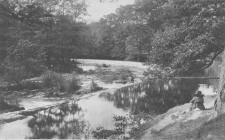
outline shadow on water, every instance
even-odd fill
[[[200,86],[206,85],[210,88],[208,80],[189,80],[191,79],[185,80],[171,80],[152,80],[139,84],[132,86],[126,87],[119,89],[114,93],[103,93],[94,97],[89,98],[84,101],[79,102],[75,102],[71,104],[64,105],[58,108],[46,110],[36,114],[34,119],[29,122],[29,126],[31,129],[33,134],[33,138],[90,138],[93,133],[95,138],[106,138],[111,135],[119,134],[124,133],[128,125],[132,124],[136,123],[140,125],[141,120],[149,119],[146,115],[154,116],[165,112],[169,109],[177,105],[186,103],[190,101],[194,92],[202,87]],[[121,120],[131,120],[130,124],[127,121],[122,127],[120,122],[118,127],[118,125],[118,118],[124,118]],[[105,122],[110,122],[110,118],[114,121],[109,125],[112,125],[111,129],[107,128]],[[95,126],[94,123],[98,121],[99,127]],[[111,111],[111,115],[105,117],[104,113],[105,114],[110,114]],[[141,117],[134,117],[142,114]]]
[[[82,113],[80,113],[81,109],[76,102],[72,102],[74,103],[62,105],[58,108],[55,108],[42,111],[34,115],[34,118],[29,121],[28,125],[31,129],[33,136],[28,138],[40,139],[41,138],[48,139],[57,138],[61,139],[70,138],[81,138],[81,134],[84,136],[88,135],[88,131],[89,127],[88,122],[84,121],[83,118]]]
[[[207,81],[193,80],[158,80],[154,81],[152,80],[147,82],[133,86],[122,88],[116,91],[115,94],[105,93],[100,96],[103,97],[108,100],[114,102],[114,104],[117,108],[121,108],[125,110],[130,110],[132,114],[146,113],[154,115],[160,114],[165,112],[172,107],[176,106],[177,105],[183,104],[191,100],[193,93],[198,89],[199,89],[200,84],[207,84]]]
[[[31,133],[28,138],[37,138],[35,139],[43,138],[47,139],[58,138],[62,139],[71,138],[75,139],[86,138],[107,138],[112,135],[121,134],[125,134],[129,130],[129,135],[134,129],[138,129],[143,123],[150,120],[154,116],[165,112],[174,106],[186,103],[190,101],[194,92],[197,90],[203,89],[206,91],[213,91],[212,88],[211,83],[215,83],[216,81],[201,80],[191,79],[186,80],[182,79],[172,80],[166,79],[168,80],[152,80],[131,86],[122,88],[113,93],[102,93],[75,101],[69,104],[65,104],[58,107],[53,108],[38,112],[37,114],[34,114],[32,119],[26,124],[22,124],[29,127]],[[0,129],[0,133],[6,131]]]

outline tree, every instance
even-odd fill
[[[135,4],[121,7],[115,11],[117,12],[106,16],[101,20],[102,28],[99,39],[102,45],[98,45],[100,50],[104,50],[104,54],[108,54],[102,58],[113,58],[110,56],[117,56],[116,53],[125,51],[128,56],[124,56],[128,58],[132,56],[134,60],[141,60],[144,55],[149,54],[150,61],[159,65],[164,68],[170,67],[173,71],[173,74],[184,75],[189,75],[200,72],[210,66],[214,60],[223,50],[224,43],[223,38],[225,37],[224,30],[225,24],[224,17],[225,13],[224,9],[224,1],[206,0],[201,0],[199,1],[193,0],[137,0]]]
[[[94,34],[97,36],[97,45],[100,51],[99,55],[97,55],[102,57],[100,58],[113,59],[123,59],[128,58],[132,56],[133,58],[130,59],[141,61],[140,60],[144,61],[142,53],[145,51],[148,52],[149,50],[148,46],[150,43],[150,39],[152,35],[152,33],[151,29],[146,26],[147,22],[145,15],[136,10],[139,8],[135,5],[127,5],[129,6],[124,6],[117,9],[115,13],[108,15],[101,19],[101,20],[98,24],[100,29]],[[136,54],[132,54],[132,48],[137,50]],[[107,55],[101,56],[100,54],[105,54]],[[130,41],[132,37],[133,41]],[[125,51],[127,50],[128,52]]]
[[[126,41],[126,48],[127,58],[125,59],[130,60],[135,60],[138,55],[138,47],[137,42],[134,36],[129,36]]]
[[[151,10],[149,23],[150,27],[157,29],[153,39],[153,46],[154,48],[152,54],[157,54],[153,58],[165,66],[168,67],[168,66],[174,69],[176,74],[181,74],[185,75],[194,73],[202,70],[206,68],[211,65],[216,56],[223,51],[223,46],[224,42],[220,39],[224,36],[224,17],[222,13],[224,13],[224,1],[201,0],[203,1],[185,0],[171,0],[156,8],[153,13]],[[155,23],[157,23],[158,27],[155,27]]]
[[[19,40],[17,44],[15,46],[11,46],[8,51],[8,55],[6,59],[4,61],[4,69],[5,79],[10,82],[14,82],[18,83],[22,80],[29,77],[34,76],[40,75],[45,69],[43,68],[45,68],[42,61],[44,61],[45,56],[41,48],[37,46],[38,45],[32,43],[27,40]]]
[[[45,69],[44,67],[61,72],[70,72],[76,67],[76,63],[71,61],[72,58],[81,57],[87,54],[92,42],[92,38],[89,33],[89,28],[86,24],[81,22],[82,21],[81,17],[86,14],[85,4],[79,1],[65,0],[55,0],[51,1],[41,0],[4,0],[0,2],[0,31],[2,31],[0,34],[0,60],[1,70],[7,79],[11,79],[18,76],[10,76],[9,72],[14,73],[21,70],[21,74],[18,73],[20,77],[16,78],[18,82],[24,78],[27,78],[31,76],[35,76]],[[65,3],[70,5],[66,8],[63,13],[61,11]],[[37,54],[30,55],[32,51],[41,55],[41,57],[37,56]],[[17,58],[13,55],[19,55],[25,59]],[[38,64],[37,71],[33,67]],[[60,9],[56,9],[59,5]],[[35,45],[36,50],[33,49]],[[38,68],[42,68],[42,70],[38,69]]]

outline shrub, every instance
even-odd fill
[[[97,127],[99,128],[95,128],[97,129],[92,132],[92,133],[94,137],[94,138],[99,139],[106,139],[113,135],[114,135],[117,133],[113,130],[109,130],[105,129],[102,127]]]
[[[92,81],[90,85],[90,91],[93,92],[103,89],[102,87],[99,87],[97,83],[93,80]]]
[[[94,70],[90,70],[85,73],[91,75],[93,74],[96,74],[96,71]]]
[[[45,52],[46,56],[49,56],[47,57],[52,59],[45,59],[45,63],[50,70],[53,71],[63,73],[71,73],[77,66],[78,62],[74,59],[71,58],[74,56],[74,48],[71,46],[64,47],[60,45],[50,44],[52,45],[46,45],[45,48],[46,51]]]
[[[43,86],[47,88],[54,88],[58,91],[67,92],[67,93],[71,93],[78,90],[80,88],[79,83],[79,82],[75,76],[74,73],[72,79],[66,80],[68,79],[66,79],[60,74],[53,72],[49,71],[45,73],[42,76]]]
[[[118,72],[119,77],[117,78],[120,80],[124,81],[128,81],[128,78],[132,76],[133,75],[131,71],[126,69],[120,69]]]
[[[110,67],[110,65],[104,64],[103,63],[102,67],[106,68]]]
[[[170,67],[164,67],[164,68],[158,65],[152,65],[147,69],[148,70],[144,72],[143,75],[146,76],[158,78],[164,78],[172,75],[174,72]]]
[[[76,67],[74,70],[75,72],[79,74],[83,74],[84,72],[82,68]]]
[[[71,80],[67,80],[66,83],[66,87],[65,88],[66,92],[71,93],[78,90],[80,88],[78,79],[73,75],[72,79]]]
[[[96,72],[101,79],[105,82],[107,83],[111,83],[115,81],[119,81],[123,83],[125,83],[129,81],[130,77],[133,77],[133,75],[131,71],[127,69],[124,68],[113,71],[108,70],[104,70],[100,68],[97,68]]]
[[[42,76],[42,78],[43,86],[47,88],[55,88],[61,91],[64,90],[65,84],[65,80],[62,75],[51,71],[49,71],[45,72]]]

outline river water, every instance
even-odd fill
[[[0,139],[10,139],[15,138],[19,139],[26,138],[40,138],[44,139],[63,138],[63,139],[70,138],[93,138],[99,128],[106,130],[121,130],[125,130],[128,124],[133,125],[136,123],[137,126],[146,120],[149,120],[155,116],[163,113],[174,106],[186,103],[191,100],[192,96],[195,91],[200,90],[206,95],[210,96],[215,94],[217,80],[202,80],[190,79],[188,80],[150,80],[150,81],[119,89],[112,93],[104,92],[95,94],[91,96],[87,95],[79,100],[53,108],[41,111],[35,114],[28,116],[24,119],[5,124],[0,126]],[[117,120],[120,120],[126,121],[125,125],[118,125]],[[130,122],[126,123],[128,119]]]

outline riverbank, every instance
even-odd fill
[[[173,138],[175,135],[177,139],[182,138],[191,133],[191,130],[197,129],[213,116],[213,110],[188,112],[189,104],[183,104],[190,101],[192,94],[197,90],[201,90],[205,95],[205,106],[209,109],[213,107],[215,95],[214,87],[208,81],[200,79],[166,79],[162,80],[158,79],[142,81],[146,66],[140,63],[134,62],[123,62],[117,63],[113,61],[98,61],[95,63],[89,60],[85,61],[77,60],[81,62],[80,66],[84,71],[79,76],[81,83],[80,94],[73,94],[69,96],[49,97],[44,91],[40,92],[35,91],[24,94],[19,91],[9,97],[20,97],[19,104],[23,106],[26,110],[0,114],[0,138],[11,138],[11,128],[15,131],[21,127],[26,130],[20,135],[16,135],[12,138],[73,138],[80,139],[84,138],[127,139],[133,138],[138,139],[156,139]],[[102,88],[100,91],[92,92],[88,90],[92,81]],[[128,80],[130,75],[134,76],[134,82]],[[71,74],[62,74],[66,78],[71,78]],[[40,81],[39,77],[29,80],[36,81]]]
[[[67,95],[62,93],[63,96],[49,96],[48,91],[42,90],[35,90],[13,91],[9,91],[1,93],[7,101],[15,106],[18,106],[24,110],[12,111],[9,109],[4,112],[0,114],[0,124],[11,122],[19,119],[23,119],[25,114],[33,114],[36,112],[50,108],[54,107],[70,102],[74,100],[78,100],[86,96],[86,95],[90,96],[94,94],[114,91],[114,90],[134,84],[128,82],[130,81],[125,81],[127,83],[123,83],[124,81],[120,81],[121,76],[118,76],[121,71],[128,72],[135,77],[135,83],[140,82],[143,77],[143,72],[148,68],[141,63],[137,62],[116,61],[106,60],[78,60],[81,64],[80,66],[83,72],[76,75],[79,80],[82,87],[78,90],[79,94],[73,94]],[[90,91],[90,85],[93,80],[98,86],[103,89],[97,92]],[[39,83],[41,81],[41,77],[36,77],[28,80],[30,81]],[[68,74],[61,74],[67,79],[72,78],[72,74],[66,73]]]
[[[184,139],[182,140],[208,139],[212,139],[221,140],[225,138],[223,134],[224,137],[218,137],[215,135],[209,135],[212,129],[208,129],[208,134],[206,135],[202,135],[202,133],[206,134],[206,132],[204,132],[205,125],[207,125],[212,121],[216,119],[217,115],[216,111],[213,109],[214,101],[216,97],[216,95],[209,95],[205,97],[205,105],[207,109],[205,110],[197,110],[189,111],[190,105],[190,103],[185,104],[180,106],[177,106],[171,109],[165,113],[156,117],[155,119],[148,123],[148,129],[147,129],[139,134],[136,138],[137,139],[145,140],[146,139],[162,140],[169,139],[177,140]],[[218,133],[222,131],[218,130]],[[219,135],[221,136],[222,134],[222,133]],[[221,123],[223,123],[222,120]]]

